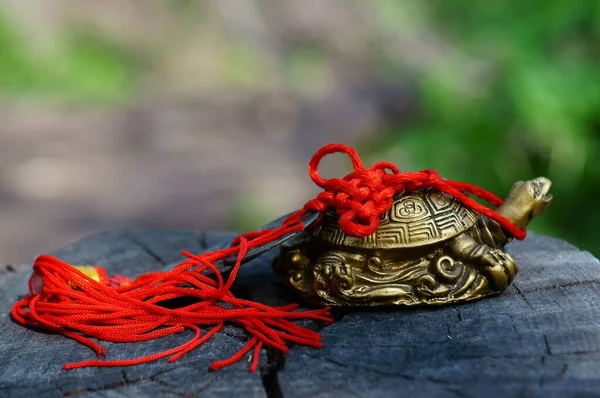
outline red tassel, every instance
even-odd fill
[[[216,370],[233,364],[252,351],[250,371],[255,371],[258,366],[261,348],[266,345],[286,353],[292,343],[320,348],[322,344],[318,333],[291,322],[297,318],[333,322],[328,309],[297,311],[298,305],[274,307],[234,297],[230,291],[247,251],[304,229],[301,218],[310,212],[322,212],[335,208],[340,218],[340,226],[346,234],[362,237],[375,233],[379,225],[379,217],[390,209],[395,195],[420,189],[433,188],[451,195],[467,206],[496,221],[508,232],[520,240],[527,234],[493,210],[478,203],[466,194],[472,194],[496,206],[502,203],[501,199],[489,192],[472,185],[443,179],[433,170],[401,173],[392,163],[380,162],[366,169],[355,150],[341,144],[332,144],[319,149],[309,164],[309,172],[314,182],[325,190],[299,210],[290,216],[277,228],[240,235],[228,248],[198,255],[182,252],[189,258],[170,271],[144,274],[133,281],[123,277],[108,278],[98,267],[98,281],[69,264],[48,255],[42,255],[34,263],[34,272],[30,280],[30,294],[12,306],[12,318],[23,325],[62,334],[91,348],[99,356],[105,355],[104,349],[89,338],[118,342],[147,341],[191,329],[195,336],[178,347],[136,359],[111,361],[95,360],[66,364],[65,369],[95,366],[127,366],[154,361],[169,356],[169,362],[174,362],[212,337],[227,323],[237,325],[245,329],[251,337],[243,348],[228,359],[214,362],[210,368]],[[326,180],[319,176],[318,167],[322,157],[334,153],[345,153],[350,157],[355,171],[343,178]],[[237,256],[237,260],[226,281],[213,263],[231,256]],[[161,302],[183,297],[196,298],[198,302],[177,308],[166,308]],[[200,326],[213,326],[204,333]],[[205,276],[205,269],[213,272]]]

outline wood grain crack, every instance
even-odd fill
[[[156,253],[148,246],[136,238],[131,234],[126,234],[127,239],[131,241],[134,245],[141,249],[142,251],[148,255],[159,264],[163,267],[167,265],[167,263]]]

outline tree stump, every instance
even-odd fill
[[[515,282],[504,294],[472,303],[435,308],[399,309],[335,309],[337,322],[322,329],[324,348],[320,350],[296,346],[284,357],[275,352],[263,352],[260,372],[249,373],[245,362],[217,372],[207,371],[212,360],[224,358],[241,348],[246,341],[245,333],[233,327],[227,327],[206,343],[171,365],[164,360],[131,367],[62,371],[63,363],[94,358],[90,350],[64,337],[23,328],[12,321],[9,314],[11,305],[26,292],[26,282],[31,272],[31,266],[2,266],[0,272],[0,397],[120,397],[125,396],[324,397],[497,396],[597,396],[600,386],[600,262],[590,254],[560,240],[531,233],[525,241],[511,243],[507,248],[521,267]],[[110,272],[133,277],[140,273],[167,267],[182,260],[181,249],[197,253],[231,240],[236,234],[191,231],[125,230],[95,235],[52,253],[73,264],[100,264]],[[235,286],[236,295],[272,304],[299,300],[279,282],[270,268],[275,249],[243,266]],[[107,349],[107,357],[112,359],[142,356],[171,347],[190,337],[187,333],[150,342],[131,344],[102,343]]]

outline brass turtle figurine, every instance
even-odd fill
[[[396,196],[390,210],[381,217],[379,229],[373,234],[364,238],[356,238],[343,233],[334,214],[327,213],[317,226],[298,235],[281,245],[280,253],[273,263],[276,272],[306,299],[319,304],[353,306],[378,305],[437,305],[478,299],[485,296],[500,293],[508,287],[517,273],[517,264],[502,248],[513,239],[497,222],[471,210],[451,196],[432,189],[426,189]],[[525,228],[532,219],[544,211],[553,199],[550,193],[551,181],[543,176],[529,181],[515,183],[503,204],[496,211],[521,228]]]

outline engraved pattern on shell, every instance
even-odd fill
[[[461,233],[474,225],[478,217],[477,213],[464,206],[454,198],[438,191],[430,190],[401,195],[396,198],[389,212],[381,216],[379,229],[373,234],[364,238],[358,238],[346,235],[340,230],[336,215],[327,214],[314,232],[315,235],[335,245],[360,248],[383,249],[405,248],[423,246],[440,242],[451,238]]]

